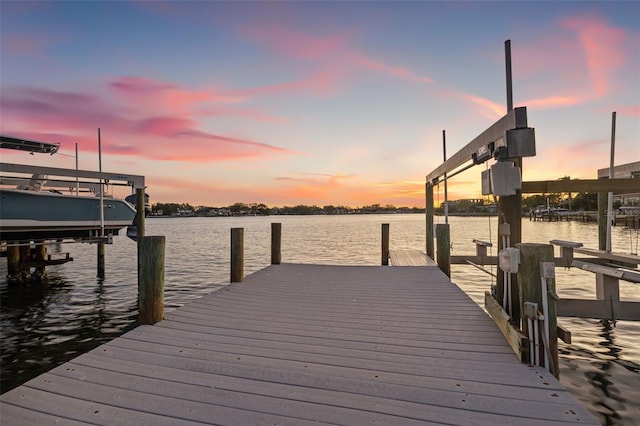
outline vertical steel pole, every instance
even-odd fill
[[[611,229],[612,223],[614,219],[613,206],[613,193],[609,191],[608,195],[607,208],[607,223],[606,246],[606,251],[611,253]],[[611,141],[610,161],[609,174],[609,179],[614,179],[614,161],[615,143],[616,121],[616,114],[615,110],[612,114]]]
[[[75,161],[76,171],[77,173],[79,169],[78,156],[78,145],[79,144],[75,143]],[[78,197],[79,193],[79,178],[77,174],[76,176],[76,194]]]
[[[100,176],[99,183],[99,189],[100,193],[99,196],[99,200],[100,208],[99,206],[100,214],[100,236],[103,237],[104,235],[104,210],[103,187],[103,181],[102,176]],[[101,135],[100,128],[98,128],[98,143],[99,165],[99,172],[102,173],[102,167],[101,144]]]
[[[444,176],[444,208],[445,220],[445,224],[448,224],[448,191],[447,187],[448,183],[446,170]],[[446,131],[442,129],[443,151],[443,163],[446,163],[447,158],[446,157]]]
[[[511,111],[513,108],[512,80],[511,52],[510,39],[505,41],[505,46],[506,84],[507,106],[507,112]]]

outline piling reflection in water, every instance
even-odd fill
[[[104,279],[96,279],[95,245],[77,244],[47,247],[51,252],[70,251],[74,262],[48,268],[49,281],[26,286],[8,286],[6,279],[6,259],[0,260],[1,369],[1,392],[6,391],[133,328],[137,317],[136,244],[126,238],[116,237],[113,245],[106,245],[106,270]],[[229,280],[229,230],[234,227],[245,228],[245,273],[249,274],[270,264],[270,244],[271,222],[282,222],[282,262],[380,265],[380,228],[382,223],[390,223],[390,249],[425,248],[425,221],[423,215],[398,215],[303,216],[149,219],[147,223],[147,235],[166,235],[165,294],[165,310],[170,310],[212,291]],[[559,343],[561,358],[561,382],[605,424],[633,424],[640,416],[640,323],[620,321],[613,327],[604,326],[597,320],[560,318],[559,322],[573,333],[573,344]],[[547,242],[552,239],[580,241],[589,247],[597,247],[597,228],[595,224],[568,222],[539,223],[526,220],[523,224],[523,240],[530,242]],[[488,218],[449,217],[454,255],[470,255],[476,253],[472,240],[496,241],[489,231],[498,229],[494,217],[490,228]],[[572,268],[557,270],[557,290],[561,297],[595,298],[595,280],[592,274]],[[473,299],[482,306],[484,292],[490,288],[492,278],[470,266],[452,265],[452,279]],[[622,282],[620,291],[622,300],[640,300],[639,286]],[[616,228],[617,251],[629,252],[629,230]]]

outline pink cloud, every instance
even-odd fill
[[[177,117],[151,117],[143,120],[138,120],[134,127],[139,132],[145,134],[164,137],[172,137],[195,125],[193,121],[185,118]]]
[[[370,70],[382,71],[395,76],[414,81],[426,83],[431,83],[434,81],[430,78],[425,76],[420,76],[403,67],[392,66],[376,61],[370,59],[366,57],[353,54],[351,57],[354,62],[357,63]]]
[[[638,35],[610,25],[605,19],[596,15],[590,16],[578,15],[560,20],[556,29],[529,46],[519,46],[514,52],[514,68],[519,75],[529,78],[537,77],[528,85],[544,95],[520,103],[525,105],[540,108],[557,108],[580,104],[601,98],[621,89],[618,82],[619,73],[628,63],[628,53],[635,50],[634,43],[640,42]]]
[[[339,78],[337,73],[326,70],[316,72],[302,79],[276,84],[251,88],[219,90],[219,94],[225,99],[232,99],[238,101],[247,101],[260,96],[282,93],[294,93],[307,92],[322,96],[336,92],[337,82]]]
[[[311,62],[333,72],[339,71],[341,78],[345,77],[347,68],[351,74],[354,70],[361,69],[380,72],[404,79],[425,83],[431,83],[432,79],[414,72],[404,67],[381,62],[359,52],[349,45],[350,39],[347,35],[342,34],[320,37],[281,27],[255,26],[241,31],[242,35],[264,45],[268,48],[293,59]]]
[[[594,96],[599,97],[608,93],[612,85],[616,70],[627,62],[623,47],[626,37],[624,30],[609,26],[603,19],[596,17],[574,17],[562,21],[561,26],[576,32],[583,50],[592,82]]]
[[[186,90],[177,85],[145,78],[131,77],[122,77],[108,83],[109,88],[117,95],[122,96],[139,106],[156,111],[160,109],[178,113],[183,112],[201,103],[215,100],[212,91],[208,90],[195,91],[191,90]]]
[[[24,55],[39,56],[43,55],[48,42],[47,40],[33,35],[19,35],[13,34],[9,35],[3,36],[2,44],[3,50],[6,53],[18,55]]]
[[[640,117],[640,105],[629,105],[627,106],[622,106],[617,108],[617,113],[621,115],[629,116],[634,117]]]
[[[126,109],[97,96],[80,93],[54,91],[34,88],[13,88],[3,92],[0,101],[3,113],[2,132],[39,140],[48,140],[51,134],[66,135],[60,142],[78,142],[82,150],[95,151],[95,131],[99,126],[110,139],[110,143],[106,144],[103,152],[129,156],[140,156],[150,159],[189,161],[216,161],[238,158],[260,157],[270,153],[286,154],[291,152],[281,147],[262,142],[204,131],[193,115],[186,111],[150,116],[145,103],[129,103]],[[170,86],[147,81],[137,85],[121,85],[118,90],[125,90],[129,93],[143,93],[161,91]],[[200,103],[199,97],[186,98],[185,105],[191,102]],[[20,132],[24,129],[34,129],[28,135]]]
[[[220,107],[203,108],[195,112],[195,115],[202,116],[233,116],[246,118],[258,121],[274,123],[287,123],[291,121],[288,118],[271,115],[256,109],[246,108]]]

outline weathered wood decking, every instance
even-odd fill
[[[231,285],[167,314],[165,320],[153,326],[142,326],[0,396],[2,425],[59,423],[66,424],[207,424],[236,425],[340,424],[421,425],[430,424],[507,425],[579,423],[598,424],[547,371],[519,363],[490,318],[435,267],[356,267],[282,264],[268,267],[246,278],[245,282]]]
[[[437,263],[427,256],[423,251],[415,249],[395,249],[390,251],[390,258],[392,266],[437,266]]]

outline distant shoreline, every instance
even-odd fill
[[[152,218],[187,218],[206,217],[213,218],[236,217],[257,217],[280,216],[343,216],[366,215],[423,215],[426,213],[424,212],[359,212],[339,214],[325,214],[321,213],[299,214],[269,214],[251,215],[247,214],[229,215],[215,215],[211,216],[205,215],[154,215],[146,216],[147,219]],[[449,216],[464,217],[486,217],[497,216],[497,213],[477,212],[458,212],[454,213],[449,213]],[[444,217],[444,213],[434,213],[434,216],[439,217]],[[528,217],[528,213],[521,216],[523,217]]]

